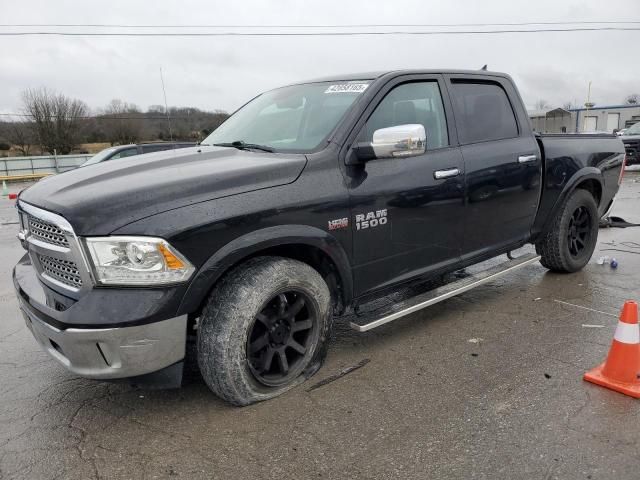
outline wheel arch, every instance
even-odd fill
[[[600,212],[604,182],[602,174],[600,170],[594,167],[585,167],[574,174],[567,182],[558,197],[550,213],[546,219],[541,233],[547,232],[553,223],[554,219],[570,195],[577,189],[583,189],[589,191],[594,197]]]
[[[211,291],[220,279],[233,268],[251,258],[264,255],[279,256],[298,260],[308,264],[319,272],[325,280],[331,292],[338,313],[342,312],[353,298],[353,288],[351,271],[348,256],[337,239],[328,233],[315,227],[300,225],[283,225],[285,226],[270,227],[246,234],[228,243],[217,251],[198,269],[185,294],[178,309],[180,315],[200,311]]]

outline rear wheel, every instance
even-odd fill
[[[331,303],[328,287],[318,272],[305,263],[278,257],[260,257],[249,261],[231,272],[213,292],[203,312],[198,332],[198,361],[203,378],[212,391],[234,405],[246,405],[276,396],[302,382],[318,369],[326,353],[325,343],[329,335],[331,320]]]
[[[541,264],[552,271],[561,272],[574,272],[580,270],[587,264],[593,253],[597,242],[598,228],[598,211],[596,202],[589,190],[577,189],[569,197],[556,217],[551,228],[536,245],[536,250],[541,256]]]

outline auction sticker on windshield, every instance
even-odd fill
[[[331,85],[325,90],[324,94],[333,93],[361,93],[365,91],[369,84],[366,83],[346,83],[340,84]]]

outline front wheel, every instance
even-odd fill
[[[591,257],[597,243],[598,227],[598,211],[596,202],[589,190],[577,189],[570,195],[557,215],[552,226],[549,230],[536,245],[536,252],[541,255],[541,264],[552,271],[569,273],[578,271],[586,265]]]
[[[326,353],[325,344],[329,334],[331,322],[331,299],[327,285],[319,273],[307,264],[294,260],[276,257],[260,257],[251,260],[233,270],[213,292],[202,314],[198,332],[198,362],[203,378],[211,390],[226,401],[236,405],[245,405],[275,397],[303,381],[318,369]]]

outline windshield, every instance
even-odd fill
[[[115,151],[117,147],[112,147],[103,150],[98,153],[92,157],[82,164],[80,166],[82,167],[94,164],[99,163],[110,155]]]
[[[207,137],[202,143],[211,145],[216,144],[228,144],[241,141],[247,144],[255,144],[269,147],[281,151],[310,151],[318,148],[339,122],[347,110],[366,89],[371,81],[359,81],[355,82],[324,82],[289,86],[267,92],[257,97],[235,113]]]
[[[623,136],[634,135],[640,135],[640,122],[635,124],[626,130],[623,134]]]

